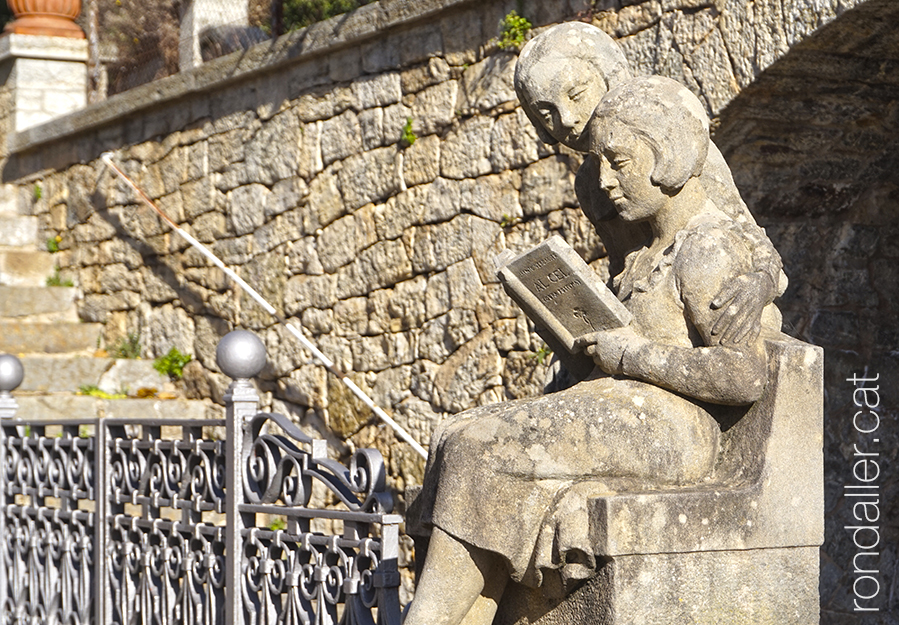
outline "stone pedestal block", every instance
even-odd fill
[[[607,625],[745,625],[751,623],[777,623],[781,625],[811,625],[819,620],[818,589],[819,548],[811,546],[791,548],[637,555],[616,557],[605,565],[596,576],[563,600],[548,600],[541,591],[514,584],[507,587],[503,600],[503,608],[493,625],[572,625],[576,624]]]
[[[87,69],[88,47],[86,39],[32,35],[10,34],[0,38],[0,69],[6,77],[6,88],[11,95],[10,102],[12,122],[9,130],[18,132],[85,107],[87,102]]]

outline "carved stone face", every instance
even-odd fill
[[[652,176],[656,163],[655,155],[651,147],[644,139],[620,124],[611,123],[602,132],[601,149],[597,155],[600,161],[599,184],[608,195],[620,217],[626,221],[643,221],[653,216],[665,207],[669,197],[661,187],[653,182]]]
[[[525,85],[526,95],[523,99],[523,104],[533,121],[540,124],[554,139],[576,150],[586,151],[588,146],[585,130],[595,108],[605,93],[605,84],[601,76],[595,75],[595,71],[587,61],[558,52],[550,53],[531,69]]]

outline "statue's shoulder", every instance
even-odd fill
[[[735,220],[709,203],[707,209],[696,215],[676,237],[674,253],[674,270],[680,279],[693,283],[699,282],[717,285],[722,281],[749,271],[752,265],[752,248],[740,226]]]

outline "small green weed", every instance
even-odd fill
[[[57,235],[56,237],[51,237],[46,240],[46,246],[49,253],[55,253],[59,251],[59,244],[62,240],[61,236]]]
[[[501,220],[500,224],[502,228],[505,228],[513,226],[519,223],[521,219],[517,217],[512,217],[509,215],[504,213]]]
[[[285,519],[280,517],[274,517],[269,524],[269,529],[273,531],[282,531],[287,529],[287,523]]]
[[[413,117],[408,117],[406,123],[403,128],[401,138],[401,143],[405,146],[412,146],[417,139],[417,136],[414,132],[412,128],[413,124]]]
[[[41,200],[43,194],[42,187],[39,183],[35,183],[33,187],[33,196],[35,201]]]
[[[114,358],[125,359],[140,359],[141,353],[140,336],[138,332],[130,333],[125,337],[119,338],[109,351],[110,355]]]
[[[182,378],[184,366],[192,360],[192,356],[181,353],[177,348],[172,347],[167,354],[154,360],[153,366],[156,371],[163,375],[167,375],[171,378],[176,380]]]
[[[60,272],[59,267],[54,267],[54,274],[46,279],[46,286],[51,287],[73,287],[74,283],[69,279],[64,279],[60,276]]]
[[[531,356],[533,358],[540,364],[544,364],[545,360],[552,354],[552,349],[544,342],[541,347],[537,351],[532,353]]]
[[[122,399],[127,397],[127,393],[123,392],[115,393],[111,394],[104,391],[95,385],[80,385],[77,395],[81,395],[94,397],[102,399]]]
[[[532,24],[525,18],[519,15],[517,11],[513,10],[504,17],[500,24],[500,37],[498,43],[498,47],[503,50],[512,49],[517,49],[524,43],[526,35],[532,29]]]

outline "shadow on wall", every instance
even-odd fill
[[[825,466],[826,540],[821,553],[821,624],[899,624],[899,472],[897,468],[898,431],[890,426],[899,412],[899,264],[899,53],[899,6],[892,0],[870,0],[845,14],[791,50],[738,96],[722,114],[715,139],[728,160],[743,197],[782,255],[791,286],[780,302],[787,333],[825,348]],[[856,387],[847,377],[868,376],[871,392],[852,394]],[[866,411],[862,420],[852,421],[859,409],[853,401],[878,405]],[[846,527],[867,527],[860,533]],[[860,499],[861,485],[869,495]]]

